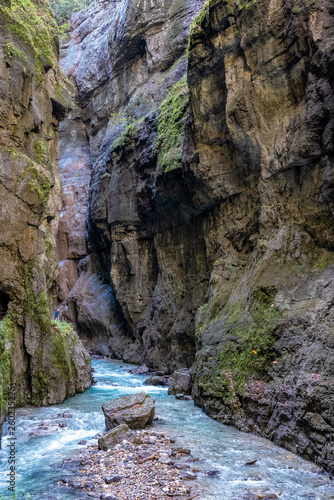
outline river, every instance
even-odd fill
[[[88,445],[96,443],[96,434],[104,430],[104,418],[101,408],[102,403],[124,394],[130,394],[144,390],[156,398],[156,415],[164,420],[154,425],[174,436],[177,444],[189,447],[194,455],[205,460],[198,463],[201,470],[195,485],[201,491],[198,500],[235,500],[243,498],[247,491],[267,490],[278,495],[281,500],[305,499],[310,500],[334,499],[334,488],[328,474],[318,474],[318,467],[260,437],[242,432],[212,420],[190,401],[180,401],[167,394],[167,388],[149,386],[142,388],[145,377],[129,374],[131,366],[107,359],[93,359],[92,364],[95,369],[94,377],[98,383],[85,393],[77,395],[56,406],[39,408],[25,408],[17,410],[16,419],[17,454],[16,459],[16,498],[24,498],[58,500],[83,497],[81,491],[70,491],[54,485],[61,477],[70,475],[71,471],[60,467],[61,463],[65,458],[74,457],[83,445],[77,444],[84,439]],[[0,482],[0,498],[12,498],[7,491],[6,472],[8,468],[8,427],[5,423],[0,458],[1,475]],[[219,476],[211,477],[205,473],[211,470],[219,471]],[[61,418],[65,411],[71,414],[73,418]],[[250,467],[244,464],[256,459],[256,464]]]

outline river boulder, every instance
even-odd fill
[[[144,385],[149,386],[147,385],[160,386],[169,386],[169,378],[170,377],[153,375],[154,376],[148,377],[144,383]]]
[[[192,387],[192,381],[190,371],[186,368],[184,368],[179,370],[175,371],[170,379],[168,393],[173,395],[180,394],[190,394]]]
[[[121,424],[127,424],[128,427],[132,429],[142,429],[147,425],[152,423],[155,413],[155,402],[154,398],[143,392],[128,396],[123,396],[115,399],[102,405],[102,409],[104,413],[105,417],[106,426],[108,430],[120,425]]]
[[[98,439],[98,446],[100,450],[106,451],[112,448],[121,441],[127,437],[130,430],[126,424],[122,424],[114,428],[108,432],[104,434],[101,438]]]

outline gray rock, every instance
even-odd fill
[[[111,484],[116,482],[120,482],[123,478],[123,476],[119,475],[114,475],[116,476],[106,477],[105,479],[105,483],[107,484]]]
[[[187,480],[193,480],[197,479],[197,478],[196,474],[193,474],[189,472],[182,472],[180,475],[180,479]]]
[[[185,368],[182,369],[175,371],[171,377],[168,392],[168,394],[176,395],[177,394],[191,394],[192,382],[191,375],[189,370]]]
[[[121,498],[115,495],[109,494],[110,493],[105,493],[100,496],[100,498],[103,500],[121,500]]]
[[[100,450],[106,451],[112,448],[117,444],[127,437],[130,431],[129,427],[125,423],[115,427],[98,439],[98,446]]]
[[[154,375],[156,376],[152,376],[145,380],[144,385],[163,386],[168,386],[169,384],[169,378],[168,378],[164,376],[160,376]]]
[[[116,426],[125,423],[130,429],[139,429],[143,428],[147,425],[152,423],[155,413],[155,399],[143,392],[126,397],[125,395],[102,405],[107,429],[111,429]]]

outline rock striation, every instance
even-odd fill
[[[66,277],[60,282],[65,313],[78,327],[87,346],[165,373],[192,366],[193,394],[196,403],[217,420],[263,435],[334,472],[333,437],[333,301],[334,291],[333,216],[334,82],[333,8],[329,0],[226,0],[209,0],[205,2],[125,0],[121,2],[103,1],[72,17],[70,37],[63,50],[63,67],[77,85],[80,122],[87,134],[89,146],[90,185],[76,210],[81,216],[81,243],[85,217],[86,248],[72,253],[65,244]]]
[[[91,377],[89,357],[71,326],[51,324],[51,317],[57,296],[56,280],[58,269],[58,260],[55,249],[62,195],[61,182],[57,167],[58,124],[71,105],[71,90],[61,75],[58,65],[58,38],[57,29],[46,1],[38,0],[27,7],[14,0],[0,5],[0,268],[0,424],[6,412],[7,395],[10,383],[15,391],[16,405],[31,404],[50,404],[62,402],[67,397],[90,386]]]

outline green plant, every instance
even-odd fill
[[[89,7],[90,3],[91,4],[97,1],[95,0],[50,0],[50,5],[54,11],[57,22],[62,28],[68,19],[69,20],[73,13]]]
[[[12,361],[14,333],[14,325],[9,313],[5,317],[0,323],[0,415],[2,410],[6,405],[7,401],[7,394],[10,387],[10,380]]]
[[[21,281],[21,285],[25,291],[25,296],[23,304],[23,313],[36,321],[43,333],[49,333],[51,326],[50,317],[50,313],[47,296],[44,290],[43,290],[36,295],[33,288],[34,273],[33,262],[29,261],[23,274]]]
[[[157,165],[158,171],[168,172],[175,169],[182,167],[182,152],[184,140],[184,132],[185,124],[188,113],[189,99],[189,95],[187,83],[187,77],[186,75],[176,83],[160,106],[158,116],[158,133],[154,147],[155,151],[158,155],[158,161]]]
[[[267,290],[260,288],[254,296],[254,302],[250,316],[250,320],[244,325],[238,324],[233,328],[232,332],[236,338],[236,341],[231,341],[227,343],[225,347],[219,354],[218,359],[221,368],[232,372],[234,386],[237,391],[242,393],[245,384],[250,374],[256,373],[261,374],[265,369],[274,356],[273,348],[276,340],[273,332],[279,317],[279,312],[274,303],[275,290]]]
[[[22,59],[27,60],[27,59],[26,55],[25,57],[23,51],[19,49],[9,40],[7,40],[4,46],[4,53],[7,58],[7,59],[11,60],[15,57],[21,58]]]
[[[42,165],[45,166],[48,164],[48,150],[42,139],[37,139],[39,140],[36,140],[33,147],[33,151],[34,157],[37,163]]]
[[[58,29],[51,11],[47,0],[11,0],[11,7],[0,5],[0,13],[2,14],[6,28],[14,35],[23,48],[27,44],[31,47],[35,55],[36,83],[41,84],[46,67],[52,67],[56,60],[56,56],[58,48]]]

